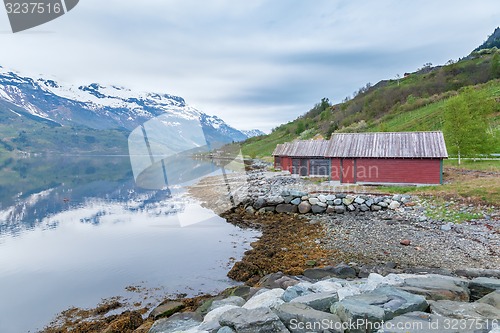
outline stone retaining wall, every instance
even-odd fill
[[[394,210],[403,209],[404,204],[410,201],[411,197],[407,195],[381,196],[363,195],[357,195],[340,193],[332,194],[310,193],[294,190],[284,190],[280,195],[272,196],[259,197],[251,202],[246,208],[249,213],[253,213],[257,212],[262,213],[268,212],[285,213],[298,213],[302,214],[311,213],[317,214],[324,213],[333,214],[331,213],[342,214],[352,212],[356,212],[379,211],[387,209]]]

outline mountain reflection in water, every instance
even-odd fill
[[[233,284],[226,276],[231,258],[240,258],[258,233],[235,227],[175,189],[143,190],[135,186],[128,157],[65,157],[51,158],[2,159],[0,163],[0,274],[0,333],[15,333],[32,331],[45,325],[59,312],[71,306],[86,307],[94,306],[103,298],[126,294],[125,288],[130,285],[141,285],[154,288],[159,287],[165,293],[186,293],[190,295],[221,290]]]

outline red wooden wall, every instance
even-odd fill
[[[281,168],[283,171],[287,171],[292,172],[292,161],[290,157],[281,157]]]
[[[346,183],[366,182],[373,183],[398,183],[421,184],[440,184],[441,180],[441,159],[372,159],[368,158],[348,159],[342,159],[342,164],[340,158],[331,158],[331,180]],[[281,157],[281,166],[282,170],[292,172],[292,157]]]
[[[357,167],[355,159],[342,159],[341,162],[341,182],[344,183],[356,183],[357,181]]]
[[[341,169],[340,163],[340,159],[338,158],[332,158],[331,161],[331,180],[336,181],[340,181]]]
[[[426,184],[440,184],[441,180],[441,159],[356,159],[356,182],[397,183]]]

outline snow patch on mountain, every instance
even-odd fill
[[[252,131],[248,132],[242,132],[226,124],[223,120],[216,116],[210,116],[186,104],[184,98],[163,93],[139,92],[115,85],[105,86],[98,83],[92,83],[88,85],[75,85],[59,83],[56,79],[41,75],[31,77],[12,71],[0,66],[0,101],[5,101],[25,110],[35,116],[53,121],[64,126],[72,126],[77,125],[97,129],[123,128],[131,131],[145,122],[151,119],[166,113],[179,119],[199,120],[207,136],[222,142],[241,141],[257,133]]]
[[[262,131],[258,129],[254,129],[250,130],[243,130],[240,132],[244,133],[248,138],[264,135],[266,134]]]

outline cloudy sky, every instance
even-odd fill
[[[500,6],[497,0],[252,0],[80,0],[79,5],[65,16],[27,32],[12,34],[5,10],[0,9],[0,65],[25,73],[51,74],[63,82],[82,84],[95,82],[125,86],[135,90],[164,92],[184,97],[189,104],[209,114],[216,114],[238,129],[260,128],[267,131],[304,113],[325,96],[335,103],[340,101],[368,82],[374,83],[413,71],[425,63],[441,64],[466,55],[485,40],[500,23]]]

